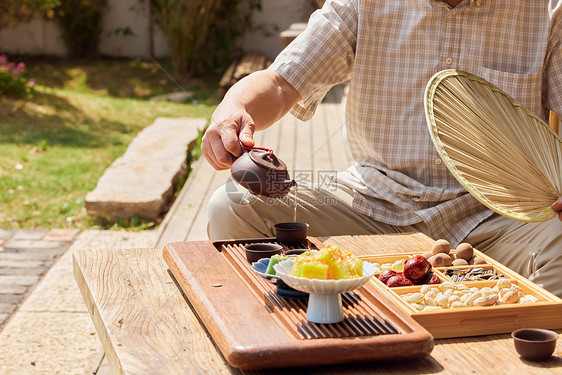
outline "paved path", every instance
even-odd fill
[[[67,229],[41,230],[10,230],[0,229],[0,331],[19,305],[32,291],[41,278],[62,254],[67,250],[77,234],[79,230]]]
[[[29,375],[42,374],[48,375],[57,374],[92,374],[99,365],[102,348],[86,306],[75,281],[72,269],[72,252],[79,249],[143,248],[153,246],[157,235],[156,231],[135,232],[90,230],[80,232],[71,230],[0,230],[0,375],[21,374]]]

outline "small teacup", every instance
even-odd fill
[[[511,335],[513,337],[515,348],[522,358],[531,361],[547,360],[553,353],[555,349],[558,336],[556,332],[544,329],[528,328],[523,328],[513,332]]]
[[[277,240],[282,243],[289,244],[299,244],[303,242],[307,238],[309,225],[307,223],[299,222],[286,222],[284,223],[279,223],[274,225],[275,233]]]
[[[251,263],[256,262],[263,258],[269,258],[274,255],[278,254],[282,254],[283,248],[281,245],[273,243],[252,243],[254,244],[249,244],[244,247],[246,255],[246,259]]]

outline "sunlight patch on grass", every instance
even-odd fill
[[[84,228],[96,226],[85,213],[84,202],[86,194],[95,188],[98,179],[112,162],[124,153],[128,145],[137,133],[160,117],[200,117],[209,118],[218,101],[214,88],[193,87],[198,104],[161,101],[155,102],[146,99],[150,96],[168,91],[174,86],[167,82],[163,85],[161,73],[155,65],[140,61],[127,61],[89,62],[84,65],[74,65],[66,61],[48,61],[34,65],[27,63],[38,81],[36,96],[31,100],[0,98],[0,227],[5,228],[67,227]],[[137,223],[133,219],[130,224],[146,227],[147,223]]]

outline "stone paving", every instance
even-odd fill
[[[0,330],[12,314],[16,311],[17,307],[32,291],[34,287],[46,272],[69,247],[79,231],[72,229],[35,230],[10,230],[0,229]]]
[[[136,232],[91,230],[82,231],[61,229],[49,230],[0,230],[0,374],[50,375],[54,374],[77,375],[98,373],[103,351],[88,311],[75,280],[72,268],[72,253],[79,249],[145,248],[153,246],[157,237],[157,231]]]

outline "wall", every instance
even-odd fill
[[[99,52],[104,55],[118,57],[142,57],[147,56],[149,41],[148,42],[147,0],[108,0],[108,8],[103,20],[103,29],[99,46]],[[254,23],[260,26],[260,30],[247,34],[241,41],[241,46],[245,51],[261,53],[273,58],[283,49],[279,36],[279,32],[287,28],[291,23],[300,22],[306,22],[310,14],[314,9],[310,0],[262,0],[262,12],[256,13]],[[14,28],[5,28],[0,30],[0,53],[31,55],[49,55],[62,56],[66,55],[66,49],[55,22],[41,19],[37,19],[27,24],[20,25]],[[153,52],[156,57],[168,56],[168,49],[162,31],[154,24],[153,31]],[[133,33],[127,36],[123,30],[128,30]]]

